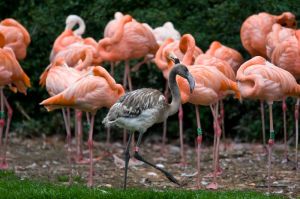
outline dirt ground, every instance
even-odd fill
[[[39,179],[50,181],[56,183],[65,183],[68,173],[68,169],[66,148],[63,137],[55,137],[27,139],[19,138],[11,138],[8,154],[9,167],[15,171],[17,175],[22,178]],[[144,164],[139,165],[137,160],[130,168],[128,174],[128,187],[134,187],[162,189],[168,188],[195,189],[196,185],[196,167],[195,162],[196,154],[194,148],[186,146],[187,162],[187,166],[178,165],[180,159],[179,146],[167,145],[168,152],[161,154],[159,144],[142,143],[140,152],[145,158],[154,163],[163,165],[165,169],[171,172],[181,183],[181,187],[170,182],[158,171]],[[267,192],[267,156],[263,147],[259,144],[236,144],[230,143],[224,150],[224,144],[220,148],[220,162],[224,173],[217,178],[221,190],[235,189],[242,190],[253,190],[263,192]],[[123,159],[123,154],[124,148],[122,143],[112,143],[110,146],[104,143],[95,142],[95,146],[94,153],[96,157],[103,156],[103,158],[95,163],[95,171],[94,178],[96,187],[114,187],[121,188],[123,181],[124,171],[122,167],[122,162],[119,158]],[[300,183],[299,170],[297,175],[296,173],[294,161],[283,163],[283,145],[274,144],[275,153],[272,158],[272,192],[285,195],[291,198],[300,197]],[[202,146],[201,168],[202,190],[213,179],[205,176],[212,172],[212,147]],[[88,173],[88,164],[77,164],[73,163],[73,176],[76,176],[75,183],[85,183]],[[290,148],[289,153],[290,160],[294,160],[294,149]],[[86,143],[84,145],[84,157],[88,158],[88,149]],[[74,139],[73,145],[75,149]]]

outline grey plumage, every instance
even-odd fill
[[[142,113],[146,113],[147,111],[151,112],[158,122],[163,121],[165,115],[160,113],[167,109],[169,105],[166,101],[165,98],[161,92],[157,90],[148,88],[142,88],[144,89],[139,89],[129,92],[124,95],[111,107],[109,112],[105,118],[104,117],[103,123],[107,126],[112,126],[116,123],[121,121],[117,119],[123,118],[129,120],[135,120],[139,117],[141,117]],[[118,125],[119,127],[123,127],[123,125]]]

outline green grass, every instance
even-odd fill
[[[196,191],[174,190],[163,190],[165,191],[149,189],[129,189],[125,191],[120,189],[96,188],[91,189],[81,185],[68,186],[51,184],[46,182],[40,182],[33,180],[26,179],[22,180],[16,176],[10,171],[0,171],[0,198],[11,199],[9,198],[19,199],[31,198],[35,199],[58,198],[66,199],[85,198],[89,199],[98,198],[127,198],[125,199],[133,198],[137,199],[141,198],[145,199],[149,198],[176,198],[180,199],[189,198],[210,199],[217,198],[239,198],[237,199],[250,198],[260,199],[267,198],[283,198],[283,196],[267,196],[261,193],[250,191],[212,191],[200,190]]]

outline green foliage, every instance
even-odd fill
[[[197,198],[209,199],[220,198],[228,199],[237,198],[245,198],[249,199],[253,198],[258,199],[271,198],[285,198],[277,195],[267,196],[263,194],[251,191],[213,191],[201,190],[197,191],[177,190],[173,190],[167,189],[163,191],[159,190],[128,189],[129,190],[124,191],[120,189],[96,188],[91,189],[84,186],[78,185],[67,186],[61,185],[56,185],[45,182],[40,182],[27,179],[21,179],[17,177],[11,171],[0,171],[0,198],[10,199],[11,198],[17,199],[21,198],[24,199],[28,198],[35,199],[51,198],[74,199],[78,198],[82,199],[107,198],[123,199],[138,198],[152,199],[153,198],[170,198],[174,199]]]
[[[130,14],[139,21],[148,23],[152,27],[160,26],[167,21],[172,21],[177,29],[182,33],[191,33],[195,38],[199,47],[206,50],[212,41],[217,40],[240,51],[246,59],[250,58],[241,45],[239,34],[241,24],[250,15],[264,11],[276,14],[286,11],[292,11],[299,19],[300,7],[297,1],[267,0],[255,0],[251,1],[245,0],[188,0],[184,1],[168,0],[147,1],[135,0],[110,1],[104,0],[68,0],[64,1],[54,0],[1,0],[0,5],[0,19],[11,17],[16,19],[24,25],[30,33],[32,41],[28,49],[28,54],[25,60],[21,61],[21,65],[31,78],[32,88],[28,90],[28,95],[12,94],[9,90],[4,91],[15,110],[13,118],[13,130],[25,134],[48,134],[60,132],[64,132],[62,121],[59,111],[48,113],[37,104],[49,96],[46,91],[38,85],[39,77],[49,62],[49,56],[54,40],[64,29],[66,17],[70,14],[78,14],[85,20],[87,29],[84,36],[90,36],[98,40],[102,38],[105,25],[113,18],[113,14],[117,11]],[[230,99],[225,100],[226,134],[232,138],[236,137],[242,140],[261,139],[259,103],[254,101],[246,101],[241,104],[237,100]],[[163,91],[165,83],[164,78],[154,64],[142,66],[140,71],[133,74],[134,88],[149,87],[157,88]],[[186,135],[190,141],[194,140],[196,133],[196,125],[194,109],[192,105],[184,105],[185,115],[184,127]],[[205,136],[209,139],[213,136],[212,129],[212,119],[209,108],[201,108],[201,118]],[[274,108],[275,130],[278,139],[282,136],[281,129],[282,120],[280,104]],[[169,121],[169,136],[177,139],[177,116],[173,116]],[[101,110],[97,116],[96,127],[96,132],[104,132],[101,121],[107,110]],[[116,69],[116,81],[121,82],[123,75],[123,67],[121,63]],[[292,119],[291,108],[293,103],[290,99],[288,105],[289,109],[288,120],[290,125]],[[160,133],[162,129],[160,124],[150,129],[150,131]],[[114,138],[121,138],[121,133],[113,133]],[[288,130],[293,131],[292,125]],[[99,138],[105,134],[100,133]],[[24,115],[30,115],[30,119]],[[24,112],[20,111],[21,106]],[[15,106],[19,102],[19,107]]]

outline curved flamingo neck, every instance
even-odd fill
[[[111,60],[112,56],[112,52],[107,51],[106,47],[114,44],[119,43],[122,38],[124,32],[124,28],[125,24],[132,21],[132,17],[129,15],[125,15],[122,19],[118,21],[118,26],[117,24],[116,30],[113,36],[112,37],[108,37],[101,39],[98,43],[98,50],[101,57],[105,60]]]
[[[168,61],[167,63],[165,59],[164,58],[164,54],[163,56],[164,49],[166,46],[174,41],[172,38],[168,38],[168,39],[164,41],[164,42],[160,47],[155,55],[155,62],[157,66],[159,66],[160,69],[163,70],[168,68]]]
[[[83,19],[78,16],[74,15],[70,15],[67,19],[66,21],[66,25],[65,30],[72,30],[77,23],[80,26],[75,30],[73,31],[75,35],[79,36],[83,35],[84,32],[86,27],[84,22]]]
[[[182,63],[186,65],[192,65],[193,63],[193,57],[196,45],[195,40],[192,35],[188,34],[186,34],[181,38],[179,46],[180,50],[184,53],[184,57],[183,58]]]

